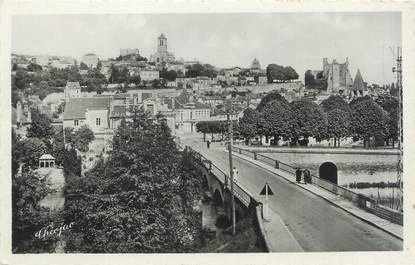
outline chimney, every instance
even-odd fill
[[[16,110],[17,108],[16,115],[16,119],[17,123],[20,123],[21,122],[22,112],[22,107],[20,101],[18,101],[16,105]]]

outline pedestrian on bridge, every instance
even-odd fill
[[[232,172],[233,176],[233,181],[236,183],[238,179],[238,171],[234,165]]]
[[[210,146],[210,141],[208,139],[206,143],[207,143],[207,147],[209,150]]]
[[[310,171],[307,169],[305,169],[304,172],[304,180],[306,184],[309,183],[311,184],[312,182]]]
[[[299,183],[300,183],[302,174],[302,170],[299,168],[298,167],[295,173],[296,173],[296,182]]]

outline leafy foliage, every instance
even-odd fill
[[[330,97],[322,101],[320,105],[326,113],[331,111],[337,109],[341,110],[345,112],[350,112],[350,108],[349,106],[343,98],[337,95],[331,95]]]
[[[31,110],[32,116],[32,121],[31,125],[28,129],[27,132],[27,136],[30,137],[34,137],[42,139],[50,139],[53,135],[54,133],[50,118],[43,114],[37,109],[33,109]]]
[[[273,135],[277,137],[281,136],[287,139],[291,137],[294,129],[295,124],[293,120],[293,114],[289,105],[277,100],[269,101],[265,106],[262,111],[262,118],[260,123],[262,128],[263,135]]]
[[[361,98],[360,100],[355,102],[351,105],[352,107],[352,127],[353,133],[366,141],[369,141],[371,137],[375,137],[384,139],[388,134],[388,126],[389,118],[386,112],[376,103],[370,98]]]
[[[293,127],[295,131],[295,135],[306,138],[310,137],[314,137],[318,139],[323,139],[326,134],[327,122],[327,118],[322,108],[313,102],[305,99],[301,99],[291,103],[291,109],[293,113],[293,117],[295,124]]]
[[[12,251],[15,253],[28,253],[53,252],[54,248],[54,238],[37,239],[35,236],[36,232],[42,228],[48,226],[53,220],[49,212],[39,206],[39,202],[51,191],[48,186],[45,178],[41,178],[33,171],[23,172],[20,176],[14,175],[12,177]]]
[[[351,124],[350,123],[350,112],[348,111],[343,110],[339,108],[338,108],[328,111],[327,114],[328,123],[327,130],[327,136],[331,138],[338,138],[345,137],[350,135]]]
[[[21,164],[25,163],[25,166],[36,167],[38,166],[38,160],[41,156],[47,152],[47,147],[41,139],[37,138],[28,138],[22,141],[16,142],[13,148],[14,152],[13,154],[20,165]]]
[[[89,252],[93,253],[112,252],[186,252],[191,251],[199,232],[200,219],[196,217],[194,206],[200,195],[201,181],[195,176],[200,176],[199,167],[188,154],[178,152],[165,120],[160,116],[154,121],[142,109],[136,110],[131,121],[123,121],[113,138],[113,149],[106,161],[102,160],[88,173],[86,178],[73,178],[66,187],[66,194],[80,194],[67,200],[66,211],[68,220],[77,220],[77,225],[71,234],[73,240],[68,241],[67,250],[75,252]]]
[[[266,69],[266,76],[267,74],[268,83],[271,83],[275,81],[273,80],[282,81],[287,81],[297,79],[299,78],[299,76],[295,70],[290,66],[285,67],[280,65],[274,64],[269,64]]]
[[[280,94],[276,91],[273,91],[269,93],[262,98],[256,109],[258,111],[262,111],[262,110],[266,105],[268,102],[276,100],[280,102],[285,105],[289,105],[288,101]]]
[[[252,138],[256,136],[258,131],[258,124],[259,114],[257,111],[250,108],[247,108],[244,112],[244,116],[240,119],[239,124],[239,131],[242,136],[248,139]]]

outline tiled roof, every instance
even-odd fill
[[[183,90],[181,94],[178,97],[174,98],[175,102],[175,109],[190,109],[188,108],[195,109],[210,109],[210,106],[199,102],[195,100],[192,101],[192,103],[189,99],[189,97],[190,97],[186,91],[187,90]],[[172,100],[168,100],[167,104],[169,109],[172,109]]]
[[[113,111],[111,113],[111,117],[122,117],[126,115],[126,106],[124,105],[113,106]]]
[[[45,154],[43,155],[38,159],[55,159],[52,155],[48,154]]]
[[[89,98],[70,98],[68,102],[66,104],[64,113],[63,118],[64,120],[71,119],[84,119],[85,117],[85,113],[87,109],[108,109],[110,104],[111,98],[109,97],[93,97]]]

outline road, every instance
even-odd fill
[[[265,182],[269,183],[275,195],[270,197],[269,205],[272,210],[278,213],[305,252],[306,251],[373,251],[402,250],[403,246],[402,241],[381,230],[366,223],[333,205],[321,198],[305,190],[300,188],[286,180],[273,174],[266,170],[240,158],[234,157],[233,162],[239,170],[239,177],[238,182],[249,191],[253,194],[259,194]],[[196,138],[189,138],[184,140],[185,144],[190,146],[199,151],[219,167],[226,172],[229,172],[228,153],[224,151],[224,147],[215,142],[210,149],[206,149],[206,144],[202,142],[200,137]]]

